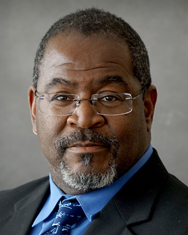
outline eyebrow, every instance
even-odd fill
[[[100,84],[104,85],[102,84],[115,83],[124,85],[128,85],[123,79],[121,76],[108,76],[106,77],[105,77],[99,80],[93,82],[95,83],[93,84],[102,85]]]
[[[48,89],[49,89],[57,85],[58,84],[69,85],[69,87],[72,83],[70,81],[63,78],[53,78],[50,82],[45,85],[45,88]]]

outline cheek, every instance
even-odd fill
[[[41,114],[39,114],[36,119],[37,129],[38,136],[41,147],[44,154],[47,158],[53,158],[55,153],[57,156],[57,151],[55,147],[55,141],[62,136],[62,133],[65,126],[66,120],[65,118],[61,117],[56,117],[48,116]]]
[[[120,142],[124,141],[124,139],[127,139],[127,141],[132,138],[132,137],[135,133],[136,125],[135,121],[134,121],[132,116],[131,113],[129,115],[125,115],[114,117],[110,120],[109,119],[108,125],[111,131],[111,133],[117,137]]]
[[[120,143],[120,146],[118,151],[118,155],[116,161],[117,165],[117,169],[120,175],[122,175],[136,163],[142,155],[144,151],[146,145],[145,130],[144,118],[143,115],[138,116],[138,115],[139,114],[135,115],[135,112],[130,113],[130,114],[118,117],[119,118],[114,119],[114,122],[111,122],[110,129],[111,127],[111,132],[117,137]]]
[[[117,138],[120,144],[119,146],[118,155],[121,156],[125,154],[127,155],[128,152],[130,152],[130,149],[135,140],[136,125],[132,122],[132,118],[131,115],[124,115],[122,116],[113,117],[109,122],[108,125],[113,136],[117,137]]]
[[[37,117],[37,130],[39,134],[45,136],[43,135],[53,136],[51,137],[59,136],[63,130],[66,124],[66,117],[62,117],[48,116],[40,113]]]

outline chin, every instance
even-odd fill
[[[89,167],[91,170],[92,166],[91,167],[88,163],[83,166],[82,167],[83,171],[79,172],[75,172],[68,167],[63,161],[60,164],[60,171],[62,176],[62,180],[69,188],[83,192],[86,192],[101,188],[102,188],[113,183],[116,179],[117,173],[115,159],[108,167],[106,171],[104,172],[97,172],[95,173],[93,169],[90,172]],[[83,173],[84,169],[85,167],[85,173],[84,171]]]

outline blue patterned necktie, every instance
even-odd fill
[[[43,234],[44,235],[56,234],[57,235],[68,235],[70,234],[70,230],[74,224],[80,220],[81,218],[85,216],[85,215],[79,203],[75,200],[73,201],[66,201],[64,202],[60,201],[58,205],[59,207],[58,211],[54,220],[52,226],[49,231]]]

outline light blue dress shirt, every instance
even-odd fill
[[[71,229],[70,235],[82,235],[95,217],[98,212],[102,210],[102,209],[113,197],[134,174],[146,163],[152,154],[153,150],[151,144],[148,149],[135,165],[126,173],[119,179],[110,185],[105,187],[85,194],[77,195],[67,195],[62,192],[54,183],[50,175],[49,174],[50,188],[50,194],[47,199],[43,207],[32,225],[32,229],[29,235],[39,235],[46,231],[48,231],[52,224],[56,214],[57,213],[53,211],[59,201],[62,197],[66,198],[64,200],[72,199],[76,198],[82,207],[86,217],[79,222],[75,227]]]

